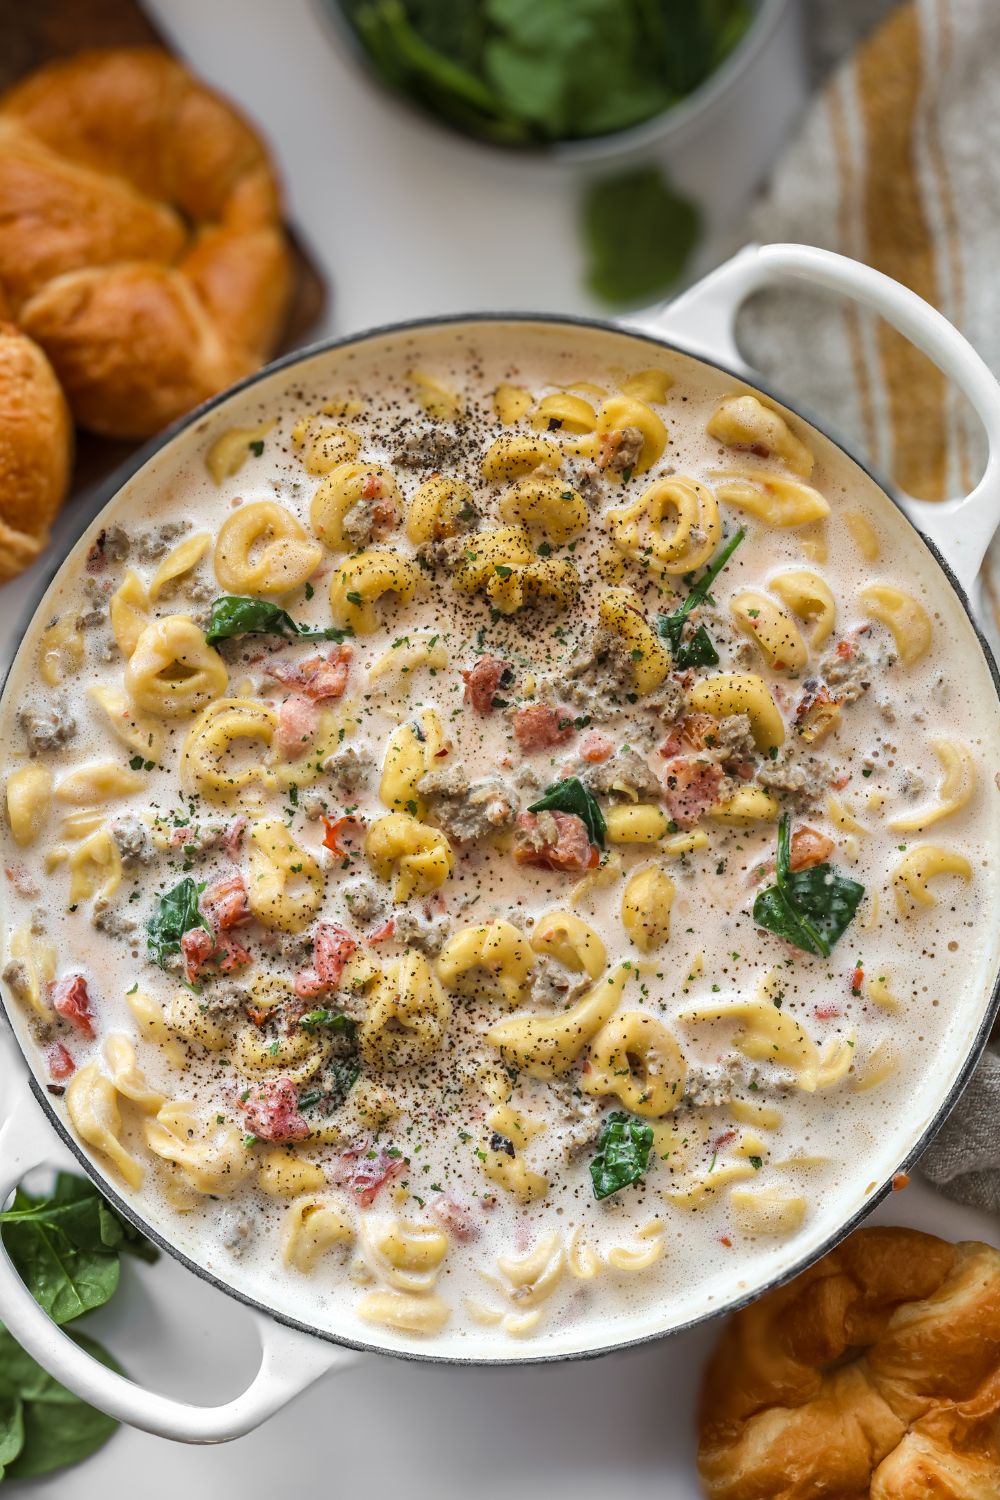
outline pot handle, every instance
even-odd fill
[[[218,1406],[202,1407],[153,1392],[105,1367],[76,1344],[35,1302],[0,1243],[0,1321],[48,1373],[85,1401],[118,1420],[156,1435],[184,1442],[204,1444],[230,1441],[256,1428],[327,1371],[345,1369],[356,1361],[358,1354],[280,1324],[265,1315],[253,1314],[261,1339],[261,1362],[249,1386],[232,1400]],[[12,1110],[0,1129],[0,1205],[29,1171],[45,1163],[48,1129],[27,1089],[20,1082],[13,1087]]]
[[[735,322],[740,307],[755,290],[790,277],[844,294],[876,312],[926,354],[964,393],[984,426],[989,456],[982,478],[970,494],[941,502],[926,502],[895,491],[902,508],[914,525],[938,548],[966,590],[970,589],[1000,518],[1000,386],[981,357],[943,315],[916,294],[880,272],[844,256],[819,248],[796,244],[749,245],[665,307],[632,320],[637,327],[752,378],[752,372],[740,355],[735,339]]]

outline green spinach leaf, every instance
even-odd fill
[[[591,793],[577,777],[569,777],[547,787],[542,797],[529,807],[529,812],[558,811],[575,814],[585,823],[591,843],[601,848],[605,848],[607,828],[601,808]]]
[[[308,1032],[315,1032],[321,1029],[353,1037],[357,1025],[356,1021],[345,1014],[321,1006],[301,1016],[298,1023],[300,1027]]]
[[[590,1166],[595,1199],[601,1200],[642,1179],[645,1174],[653,1141],[652,1127],[637,1118],[616,1110],[607,1118],[598,1141],[598,1148]]]
[[[729,540],[709,566],[701,579],[691,589],[684,603],[675,612],[657,617],[656,632],[670,644],[674,668],[682,669],[699,666],[718,665],[720,658],[705,626],[700,624],[688,640],[684,639],[685,622],[692,611],[710,598],[711,586],[744,538],[745,532],[741,527]]]
[[[657,166],[634,168],[617,176],[596,180],[585,192],[582,209],[582,228],[587,254],[586,282],[591,292],[607,304],[622,306],[640,306],[665,295],[679,280],[700,233],[700,216],[696,205],[671,189]]]
[[[3,1393],[0,1400],[0,1462],[6,1461],[6,1479],[30,1479],[83,1460],[102,1446],[117,1428],[118,1422],[91,1407],[60,1385],[18,1346],[8,1331],[0,1326],[0,1389],[16,1380],[19,1391],[17,1398]],[[92,1356],[119,1373],[124,1373],[110,1354],[95,1341],[73,1331],[71,1337]],[[22,1439],[16,1453],[6,1456],[14,1443],[19,1419]],[[11,1416],[13,1406],[19,1411]]]
[[[199,887],[191,877],[186,877],[160,898],[146,925],[149,952],[155,962],[165,969],[167,959],[181,951],[181,939],[186,932],[200,926],[211,932],[211,926],[198,907]]]
[[[24,1433],[23,1404],[17,1396],[0,1396],[0,1480],[2,1480],[8,1467],[17,1457],[24,1445]]]
[[[119,1218],[88,1180],[66,1173],[59,1173],[52,1195],[36,1199],[19,1187],[11,1208],[0,1214],[3,1241],[18,1272],[42,1308],[60,1325],[104,1304],[115,1291],[119,1277],[119,1253],[125,1251],[152,1260],[158,1253],[143,1236]]]
[[[864,885],[845,876],[827,862],[794,872],[790,871],[791,817],[785,812],[779,823],[775,877],[775,883],[758,894],[753,909],[754,921],[803,951],[826,958],[852,921],[865,891]]]
[[[306,640],[328,640],[340,642],[354,634],[351,627],[332,627],[315,630],[295,623],[285,611],[269,601],[243,596],[221,596],[212,603],[208,628],[205,637],[208,644],[213,646],[224,640],[246,634],[270,634]]]

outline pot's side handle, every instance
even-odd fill
[[[988,459],[982,479],[970,494],[942,502],[923,502],[905,494],[898,497],[909,518],[940,550],[965,588],[970,589],[1000,518],[1000,386],[980,356],[948,320],[916,294],[880,272],[833,252],[793,243],[747,247],[671,303],[651,315],[634,320],[636,326],[749,375],[735,341],[735,319],[743,302],[759,288],[790,277],[839,292],[875,311],[926,354],[962,390],[982,422],[987,437]]]
[[[100,1364],[62,1331],[34,1301],[0,1243],[0,1321],[45,1370],[82,1399],[116,1419],[160,1436],[191,1443],[218,1443],[242,1436],[260,1425],[328,1370],[348,1368],[359,1355],[254,1314],[261,1338],[261,1362],[249,1386],[234,1399],[215,1407],[201,1407],[150,1391]],[[44,1163],[48,1130],[26,1088],[18,1082],[11,1110],[0,1131],[0,1205],[28,1172]]]

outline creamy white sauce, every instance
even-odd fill
[[[827,579],[837,601],[837,631],[825,649],[866,622],[857,592],[875,578],[908,589],[933,620],[932,649],[916,665],[886,667],[815,753],[848,781],[835,794],[865,830],[851,837],[827,818],[825,801],[796,819],[836,840],[832,860],[869,892],[858,916],[828,960],[806,956],[756,928],[750,914],[759,867],[774,856],[774,824],[731,830],[705,819],[709,848],[668,863],[676,888],[669,942],[646,960],[622,1002],[666,1021],[692,1068],[732,1057],[733,1024],[679,1020],[691,1008],[753,997],[769,972],[779,971],[783,1005],[820,1047],[848,1039],[855,1054],[846,1077],[830,1089],[805,1094],[765,1061],[744,1076],[736,1097],[780,1109],[781,1127],[756,1131],[766,1151],[748,1186],[806,1199],[804,1223],[791,1236],[749,1236],[736,1228],[726,1184],[691,1212],[666,1195],[735,1162],[747,1130],[725,1106],[681,1109],[671,1158],[652,1157],[645,1181],[597,1204],[590,1189],[590,1147],[567,1162],[558,1125],[552,1122],[522,1152],[551,1185],[545,1199],[522,1205],[484,1176],[476,1153],[491,1105],[474,1083],[473,1060],[497,1061],[481,1033],[508,1011],[495,1001],[455,999],[447,1043],[435,1063],[383,1077],[402,1111],[378,1137],[410,1158],[406,1173],[382,1190],[368,1216],[432,1222],[427,1206],[438,1188],[471,1205],[479,1237],[450,1247],[436,1284],[452,1315],[427,1352],[529,1357],[626,1339],[706,1313],[805,1257],[888,1178],[947,1090],[982,1014],[997,955],[989,915],[994,908],[996,698],[969,624],[935,564],[874,484],[832,446],[794,422],[818,460],[810,481],[833,508],[823,527],[778,530],[723,507],[727,533],[743,523],[748,535],[713,590],[721,615],[730,596],[789,567],[810,567]],[[306,473],[289,435],[297,420],[334,396],[359,396],[365,411],[344,421],[362,436],[361,460],[390,463],[403,417],[410,432],[428,424],[405,378],[415,363],[459,392],[475,418],[479,450],[502,431],[490,404],[499,381],[514,381],[538,396],[571,381],[591,381],[613,393],[625,372],[655,364],[677,377],[659,412],[669,428],[669,445],[654,470],[621,486],[608,480],[575,556],[584,585],[580,601],[563,615],[528,612],[494,623],[482,598],[457,597],[442,570],[412,606],[385,610],[382,628],[355,641],[347,699],[359,706],[360,730],[350,742],[381,760],[387,735],[417,708],[435,706],[469,775],[510,774],[521,763],[505,711],[477,717],[463,702],[461,668],[474,664],[476,639],[526,673],[566,649],[580,622],[593,622],[601,589],[593,554],[607,539],[598,515],[669,471],[701,477],[718,467],[782,467],[721,448],[704,427],[732,379],[623,337],[564,330],[454,328],[335,351],[233,398],[130,482],[60,571],[20,652],[5,693],[1,729],[11,770],[27,762],[17,710],[52,696],[37,675],[37,637],[51,619],[83,612],[87,548],[112,520],[132,534],[179,517],[214,534],[239,502],[275,498],[309,526],[309,504],[320,479]],[[22,896],[7,880],[3,929],[21,927],[40,905],[63,972],[86,975],[99,1034],[93,1045],[61,1025],[56,1032],[82,1067],[114,1032],[130,1036],[150,1084],[239,1122],[238,1093],[250,1080],[193,1044],[182,1072],[139,1037],[125,994],[137,983],[168,1005],[178,982],[146,961],[144,925],[156,894],[183,877],[183,857],[128,872],[114,904],[140,924],[131,944],[95,931],[89,901],[68,912],[66,869],[45,870],[45,853],[62,842],[55,807],[37,843],[20,851],[4,829],[4,863],[34,879],[41,896]],[[245,1186],[225,1201],[193,1197],[183,1213],[163,1194],[164,1174],[141,1143],[140,1116],[123,1101],[124,1138],[147,1165],[138,1210],[191,1258],[270,1306],[349,1338],[405,1346],[411,1337],[361,1324],[355,1307],[380,1280],[359,1284],[361,1251],[327,1253],[308,1277],[281,1264],[279,1225],[288,1205]],[[504,1315],[519,1310],[497,1269],[497,1256],[522,1256],[553,1230],[598,1252],[649,1246],[639,1233],[654,1220],[662,1224],[663,1254],[641,1273],[604,1266],[592,1280],[565,1273],[524,1342],[469,1316],[467,1299]],[[509,853],[487,844],[457,852],[456,872],[442,889],[450,927],[502,917],[529,933],[540,914],[565,905],[578,876],[517,866]],[[88,631],[85,663],[61,688],[79,728],[67,748],[40,757],[55,776],[91,760],[129,761],[86,697],[91,684],[121,685],[123,659],[100,660],[101,625]],[[941,772],[930,741],[943,737],[969,745],[980,772],[970,805],[924,834],[899,836],[886,821],[933,802]],[[973,880],[941,879],[936,906],[900,915],[891,888],[902,845],[928,842],[956,850],[971,860]],[[286,796],[262,799],[327,870],[321,918],[361,931],[343,901],[341,864],[322,848],[323,824],[304,815],[307,792],[318,792],[336,817],[345,800],[322,775],[292,808]],[[107,818],[183,809],[177,758],[190,721],[170,721],[163,763],[144,774],[143,790],[106,807]],[[430,628],[449,650],[448,668],[367,687],[367,670],[397,638]],[[221,432],[272,418],[262,452],[218,488],[205,472],[204,455]],[[621,930],[621,878],[572,908],[602,934],[610,961],[643,961]],[[331,556],[303,592],[282,601],[296,621],[328,625]],[[529,759],[544,784],[579,769],[578,738]],[[850,991],[855,966],[885,979],[901,1005],[893,1013]],[[549,1084],[522,1077],[513,1098],[542,1123],[553,1111]],[[501,488],[464,460],[460,470],[488,526]],[[842,519],[845,509],[866,515],[879,537],[879,560],[864,560]],[[870,1091],[855,1086],[880,1043],[891,1048],[895,1071]],[[760,660],[755,665],[790,716],[801,687]],[[222,1245],[236,1214],[248,1217],[253,1231],[240,1258]],[[218,850],[190,871],[209,883],[232,867]],[[131,565],[148,581],[157,565],[136,563],[134,556],[98,575],[116,583]],[[620,846],[625,873],[655,857],[655,848]],[[382,813],[376,773],[357,810],[369,820]],[[396,468],[404,503],[428,472]],[[197,808],[198,822],[227,823],[241,808]],[[306,1145],[301,1154],[328,1166],[343,1147]],[[827,560],[811,561],[801,543],[824,535]],[[200,613],[183,594],[154,611]],[[243,934],[259,966],[267,964],[253,927]],[[651,614],[671,604],[649,587],[644,599]],[[286,658],[310,656],[323,643],[286,647]],[[873,652],[892,643],[878,624],[869,636]],[[192,577],[214,584],[210,552]],[[730,637],[720,638],[721,672],[730,669]],[[360,1218],[343,1187],[327,1194]],[[662,730],[643,746],[654,768]],[[276,704],[285,690],[269,681],[265,697]],[[389,544],[412,552],[400,529]],[[620,742],[621,728],[593,719]],[[233,665],[228,693],[245,673]]]

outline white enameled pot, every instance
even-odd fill
[[[325,1372],[346,1369],[368,1350],[418,1359],[495,1363],[593,1356],[667,1334],[737,1306],[797,1272],[849,1232],[888,1190],[893,1175],[913,1162],[957,1098],[977,1061],[1000,1002],[997,941],[984,935],[981,980],[975,993],[963,998],[946,1068],[936,1068],[914,1094],[911,1113],[888,1130],[881,1158],[865,1163],[865,1176],[873,1179],[839,1215],[809,1236],[802,1236],[756,1280],[735,1278],[723,1300],[646,1311],[635,1327],[607,1326],[602,1337],[572,1338],[534,1353],[519,1344],[502,1359],[468,1338],[461,1352],[397,1334],[373,1335],[361,1345],[353,1328],[308,1323],[276,1290],[265,1299],[239,1284],[238,1263],[226,1282],[185,1253],[140,1200],[123,1200],[116,1186],[69,1132],[59,1109],[32,1070],[37,1061],[15,1005],[6,1006],[15,1038],[4,1074],[12,1080],[0,1101],[0,1203],[29,1171],[48,1162],[56,1131],[97,1184],[128,1218],[192,1270],[250,1307],[260,1329],[262,1353],[258,1371],[244,1393],[220,1406],[203,1408],[149,1391],[97,1363],[39,1310],[4,1254],[0,1254],[0,1320],[48,1371],[81,1397],[125,1423],[186,1442],[221,1442],[252,1430]],[[755,384],[734,343],[734,319],[745,297],[764,285],[790,278],[835,290],[876,311],[925,352],[964,393],[984,424],[989,461],[973,493],[936,506],[891,494],[813,422],[812,439],[854,482],[872,488],[907,547],[930,551],[953,605],[947,631],[950,650],[997,695],[1000,688],[996,665],[972,618],[968,596],[1000,513],[1000,386],[964,338],[920,298],[880,274],[840,256],[801,246],[773,245],[746,249],[669,306],[616,327],[587,320],[482,315],[412,324],[324,344],[288,357],[202,408],[146,449],[134,473],[117,492],[121,503],[167,474],[171,455],[187,451],[209,414],[237,413],[248,392],[258,401],[292,373],[334,367],[358,343],[402,337],[417,342],[446,327],[537,330],[564,340],[638,342],[648,363],[651,344],[681,363]],[[100,528],[97,517],[80,546]]]

